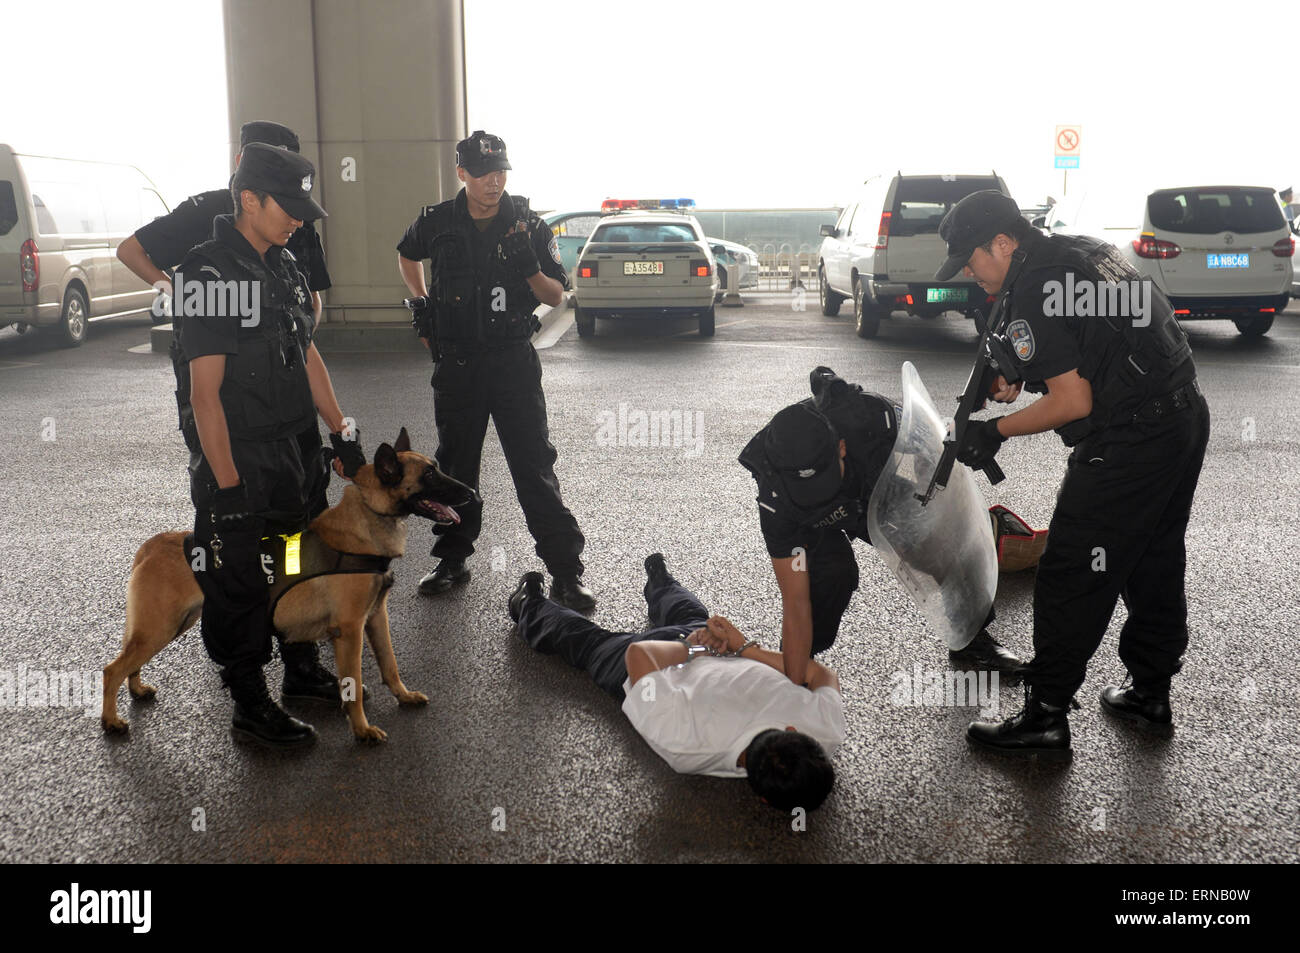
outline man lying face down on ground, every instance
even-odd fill
[[[640,633],[613,632],[543,596],[543,574],[525,573],[509,601],[509,611],[525,641],[540,652],[557,655],[589,673],[598,686],[619,701],[632,724],[652,748],[677,772],[746,779],[762,800],[783,811],[818,808],[834,785],[834,770],[829,760],[845,737],[843,705],[835,672],[815,662],[809,663],[806,688],[786,678],[781,654],[764,650],[720,616],[710,616],[704,605],[669,574],[660,553],[646,558],[647,580],[644,591],[653,628]]]

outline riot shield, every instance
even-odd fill
[[[902,410],[894,449],[871,494],[868,510],[868,528],[872,544],[933,627],[945,638],[951,651],[963,648],[977,635],[994,601],[998,572],[996,552],[987,506],[967,467],[955,466],[948,485],[923,507],[916,496],[925,491],[942,454],[947,424],[936,408],[912,363],[904,362],[902,372]]]

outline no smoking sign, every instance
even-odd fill
[[[1078,168],[1081,142],[1081,125],[1057,125],[1055,129],[1055,143],[1056,168]]]

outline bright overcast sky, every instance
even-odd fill
[[[1081,169],[1070,174],[1070,188],[1228,181],[1273,186],[1300,184],[1300,65],[1295,2],[1256,0],[1214,5],[1122,2],[1038,3],[858,2],[854,0],[642,0],[466,0],[469,124],[505,137],[515,170],[509,186],[543,208],[588,207],[606,197],[694,197],[701,207],[837,205],[846,202],[864,177],[880,171],[999,171],[1023,205],[1061,194],[1062,174],[1052,168],[1055,125],[1082,124]],[[23,151],[134,162],[156,180],[169,202],[222,183],[227,172],[223,35],[219,0],[0,1],[1,23],[22,23],[23,41],[5,43],[0,139]],[[413,184],[413,204],[428,200]]]

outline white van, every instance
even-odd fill
[[[149,309],[155,297],[154,291],[116,259],[117,246],[143,224],[169,212],[151,180],[133,166],[20,154],[0,143],[0,327],[16,325],[21,332],[31,328],[52,328],[63,345],[76,346],[84,340],[90,321]]]

